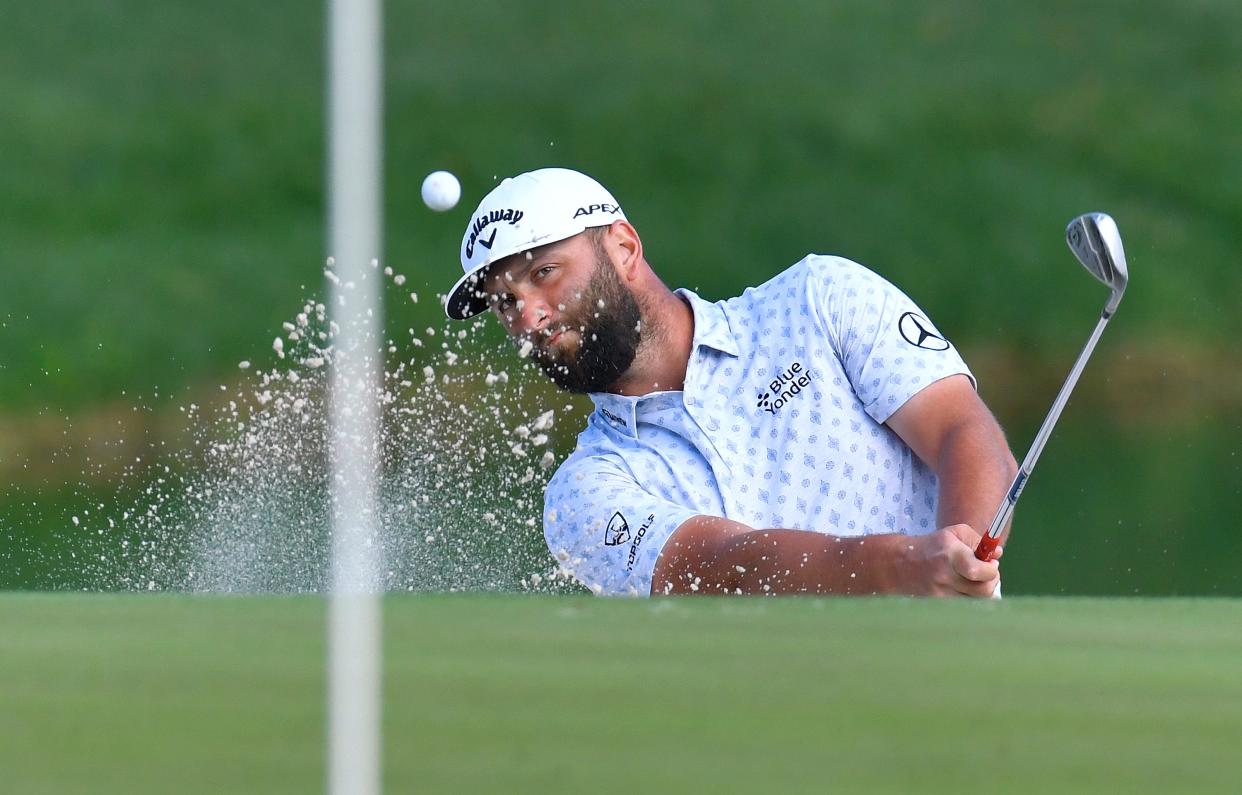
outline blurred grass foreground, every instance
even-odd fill
[[[1067,220],[1086,210],[1105,210],[1119,220],[1133,283],[1023,501],[1006,565],[1007,593],[1242,594],[1237,567],[1242,389],[1236,342],[1242,330],[1241,228],[1242,6],[1219,0],[1187,4],[951,3],[634,3],[579,9],[552,2],[386,4],[386,261],[409,277],[384,308],[396,362],[420,371],[430,352],[411,347],[409,330],[442,329],[435,296],[457,275],[456,246],[473,205],[501,176],[555,163],[595,173],[620,198],[665,279],[718,299],[769,278],[810,251],[846,255],[880,271],[912,295],[960,347],[1020,455],[1085,337],[1105,295],[1075,265],[1060,236]],[[323,12],[317,3],[127,2],[97,4],[2,3],[0,31],[0,288],[0,588],[130,587],[87,576],[75,554],[86,542],[72,517],[140,495],[154,479],[198,466],[184,451],[196,432],[185,406],[216,406],[239,385],[238,361],[274,367],[270,341],[307,297],[323,296]],[[559,410],[548,448],[563,458],[586,406],[530,384],[522,394],[528,414]],[[417,198],[422,176],[443,167],[463,179],[463,203],[447,214],[431,214]],[[543,554],[537,530],[523,529],[518,544],[534,559]],[[494,328],[465,343],[489,350],[501,345]],[[409,531],[420,538],[435,533],[434,514]],[[459,403],[479,399],[463,385]]]
[[[626,600],[471,595],[388,596],[384,603],[384,785],[392,792],[844,792],[893,793],[1030,792],[1233,793],[1242,772],[1235,741],[1242,727],[1238,599],[1087,599],[1007,598],[1002,602],[892,599]],[[121,793],[216,792],[304,793],[318,790],[324,777],[324,602],[323,598],[0,594],[0,756],[7,792]],[[966,708],[987,731],[945,730]]]

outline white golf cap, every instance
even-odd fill
[[[489,265],[514,254],[569,238],[591,227],[604,226],[626,218],[615,198],[597,181],[577,171],[561,168],[544,168],[505,179],[485,196],[472,216],[462,241],[461,260],[464,273],[449,293],[445,305],[446,314],[453,319],[466,319],[488,309],[487,296],[481,292],[481,282]]]

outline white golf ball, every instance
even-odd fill
[[[433,211],[442,212],[452,209],[457,203],[461,195],[461,187],[459,181],[452,173],[445,171],[435,171],[428,175],[422,183],[421,192],[422,198],[426,205]]]

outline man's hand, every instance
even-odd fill
[[[991,597],[999,584],[999,564],[997,560],[1003,553],[1003,548],[998,546],[992,561],[979,561],[974,555],[974,550],[982,536],[966,524],[955,524],[926,535],[909,537],[905,559],[908,572],[903,578],[916,594],[935,596],[962,596]]]

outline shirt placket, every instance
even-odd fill
[[[737,515],[738,506],[732,496],[733,490],[730,486],[733,476],[733,470],[726,458],[721,453],[716,443],[720,433],[726,432],[725,423],[718,410],[713,410],[706,387],[709,365],[705,360],[707,356],[701,348],[697,348],[692,356],[687,372],[683,395],[684,410],[691,420],[688,425],[697,435],[695,445],[707,462],[715,481],[715,488],[720,502],[725,508],[726,516]]]

